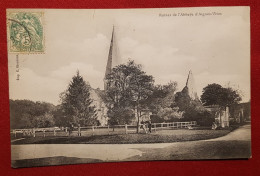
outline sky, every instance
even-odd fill
[[[67,89],[69,83],[78,70],[91,87],[103,89],[103,81],[113,25],[115,29],[115,37],[120,63],[125,63],[130,59],[141,65],[146,73],[154,76],[156,84],[166,84],[171,81],[177,81],[179,92],[185,85],[189,70],[192,70],[198,95],[202,95],[202,89],[209,84],[218,83],[224,87],[230,86],[241,91],[243,101],[248,101],[250,97],[250,24],[248,7],[217,7],[213,8],[188,8],[154,9],[89,10],[39,9],[39,11],[44,11],[44,18],[45,52],[41,54],[18,54],[18,60],[20,80],[16,80],[17,75],[16,68],[16,54],[8,53],[10,99],[27,99],[35,101],[46,101],[56,105],[60,103],[59,94]],[[212,15],[214,11],[222,15]],[[177,15],[183,13],[182,17]],[[201,15],[206,13],[211,15]]]

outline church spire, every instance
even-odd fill
[[[115,28],[113,24],[113,27],[111,39],[110,46],[109,50],[107,63],[106,68],[104,82],[104,90],[106,90],[107,86],[107,82],[105,80],[106,76],[110,74],[112,72],[113,66],[114,68],[117,64],[118,66],[118,49],[116,44],[115,35]]]
[[[111,39],[109,52],[108,57],[107,64],[106,68],[105,77],[109,74],[111,73],[112,69],[113,55],[113,49],[114,45],[113,47],[114,39],[114,27],[113,25],[112,35]]]

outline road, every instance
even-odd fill
[[[218,159],[241,158],[249,158],[251,155],[251,125],[244,125],[225,136],[214,139],[206,140],[182,142],[170,143],[144,144],[39,144],[17,145],[11,145],[12,153],[12,161],[19,160],[25,160],[32,161],[38,158],[53,158],[57,157],[68,158],[73,158],[66,163],[59,162],[58,164],[67,164],[76,163],[72,161],[80,158],[81,160],[76,162],[94,162],[125,161],[159,160],[178,160],[201,159]],[[55,161],[48,164],[55,165]]]
[[[195,141],[172,143],[172,145],[158,149],[160,148],[139,148],[138,150],[142,151],[142,154],[138,156],[134,156],[126,159],[127,161],[138,160],[188,160],[211,159],[234,159],[251,158],[251,125],[245,125],[232,132],[225,136],[214,139]]]

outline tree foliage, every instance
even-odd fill
[[[182,121],[197,121],[198,124],[204,126],[208,126],[212,125],[213,121],[214,121],[214,117],[208,112],[206,110],[203,106],[201,102],[197,99],[191,99],[188,93],[188,87],[184,87],[184,88],[181,92],[177,92],[175,96],[175,106],[177,106],[178,107],[180,112],[183,112],[183,116]]]
[[[148,100],[149,102],[149,108],[153,114],[152,118],[157,122],[177,121],[181,118],[182,118],[182,112],[180,112],[177,110],[179,109],[174,106],[175,102],[175,93],[177,86],[177,82],[169,82],[168,84],[162,85],[158,85],[154,86],[153,92],[151,96],[150,96]]]
[[[72,79],[72,80],[69,85],[67,90],[61,94],[61,107],[63,114],[63,120],[66,125],[72,124],[84,126],[87,125],[92,125],[97,124],[95,106],[92,106],[92,101],[93,101],[90,97],[90,90],[91,88],[89,84],[88,84],[84,81],[82,76],[80,76],[78,70],[77,73]]]
[[[54,121],[52,113],[57,108],[53,105],[49,103],[43,102],[38,102],[40,101],[35,102],[28,100],[10,100],[10,114],[11,128],[17,129],[18,128],[24,128],[45,127],[49,127],[54,125]]]
[[[54,118],[52,114],[53,113],[45,113],[45,114],[38,116],[35,117],[32,122],[34,128],[49,127],[53,127],[55,124]]]
[[[169,82],[168,84],[164,85],[158,85],[154,86],[153,91],[153,92],[149,98],[148,100],[150,103],[150,109],[154,111],[156,114],[160,108],[164,108],[173,107],[173,104],[175,99],[174,95],[177,87],[177,82]]]
[[[230,106],[236,104],[240,101],[241,101],[241,97],[238,92],[237,90],[233,90],[233,89],[229,87],[227,88],[222,87],[221,85],[217,84],[213,83],[215,84],[210,84],[204,88],[203,87],[203,92],[201,96],[201,100],[204,105],[218,105],[222,107]]]
[[[142,69],[141,65],[135,64],[135,61],[130,61],[126,64],[122,64],[117,66],[113,69],[111,74],[107,75],[106,79],[107,85],[107,89],[106,91],[108,107],[110,108],[110,115],[110,122],[114,122],[114,119],[119,117],[123,113],[122,110],[127,109],[132,109],[132,112],[128,111],[129,115],[126,117],[132,118],[136,109],[137,121],[138,126],[139,124],[139,120],[142,115],[143,110],[147,109],[147,100],[152,93],[154,84],[153,86],[154,81],[152,76],[145,73]]]
[[[134,119],[135,116],[134,111],[132,108],[127,107],[125,108],[116,106],[111,108],[110,108],[108,112],[108,116],[111,117],[108,121],[109,124],[114,125],[127,124],[131,123],[132,119]]]

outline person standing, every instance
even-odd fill
[[[150,134],[152,131],[152,127],[151,118],[148,122],[148,127]]]
[[[147,133],[145,125],[145,123],[142,119],[141,124],[141,126],[145,133]]]

